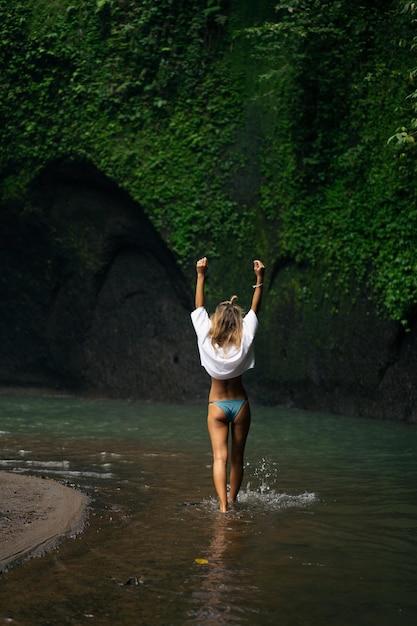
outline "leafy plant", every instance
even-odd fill
[[[195,0],[177,3],[172,0],[81,0],[71,3],[60,0],[0,0],[1,22],[0,63],[2,67],[0,185],[2,203],[12,204],[25,195],[25,187],[48,162],[63,156],[86,159],[128,191],[149,216],[185,267],[198,251],[223,256],[233,242],[233,255],[251,255],[254,248],[268,260],[288,259],[315,266],[323,277],[324,294],[335,288],[351,292],[355,283],[377,299],[382,313],[398,320],[406,320],[417,299],[413,253],[416,246],[417,206],[414,192],[416,128],[415,56],[415,4],[389,0],[377,6],[358,0],[352,2],[289,0],[274,7],[270,2],[242,3],[235,0]],[[395,128],[399,128],[387,146],[387,139]],[[82,240],[73,249],[85,250]]]

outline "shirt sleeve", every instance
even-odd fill
[[[244,316],[243,321],[245,332],[249,337],[253,339],[256,334],[258,326],[258,319],[256,314],[252,309]]]
[[[207,312],[205,307],[200,307],[191,312],[191,319],[198,339],[199,343],[203,342],[209,332],[210,328],[210,320]]]

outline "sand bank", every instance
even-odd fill
[[[0,572],[15,563],[31,556],[40,555],[58,543],[63,537],[73,534],[80,530],[88,502],[87,496],[69,487],[64,486],[53,480],[6,472],[0,472]]]

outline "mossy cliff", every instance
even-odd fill
[[[268,267],[256,370],[248,375],[248,383],[256,400],[416,421],[417,402],[416,331],[417,274],[416,245],[417,229],[415,123],[416,14],[414,4],[393,0],[380,3],[293,0],[279,6],[275,1],[156,0],[26,0],[0,1],[2,87],[0,91],[1,129],[0,181],[2,260],[0,319],[2,340],[0,371],[3,383],[74,384],[114,395],[178,401],[205,395],[207,382],[199,369],[188,313],[192,305],[195,258],[209,255],[208,305],[237,292],[244,307],[251,298],[252,259],[261,257]]]

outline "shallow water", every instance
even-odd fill
[[[413,426],[298,411],[253,407],[253,421],[247,447],[245,480],[238,507],[226,515],[218,513],[211,478],[211,456],[203,406],[175,406],[67,398],[0,397],[0,469],[47,476],[70,483],[91,496],[91,511],[83,533],[65,541],[49,554],[14,567],[0,576],[0,622],[27,626],[75,624],[176,626],[234,624],[295,626],[313,625],[398,626],[415,624],[417,617],[416,575],[417,571],[417,429]]]

